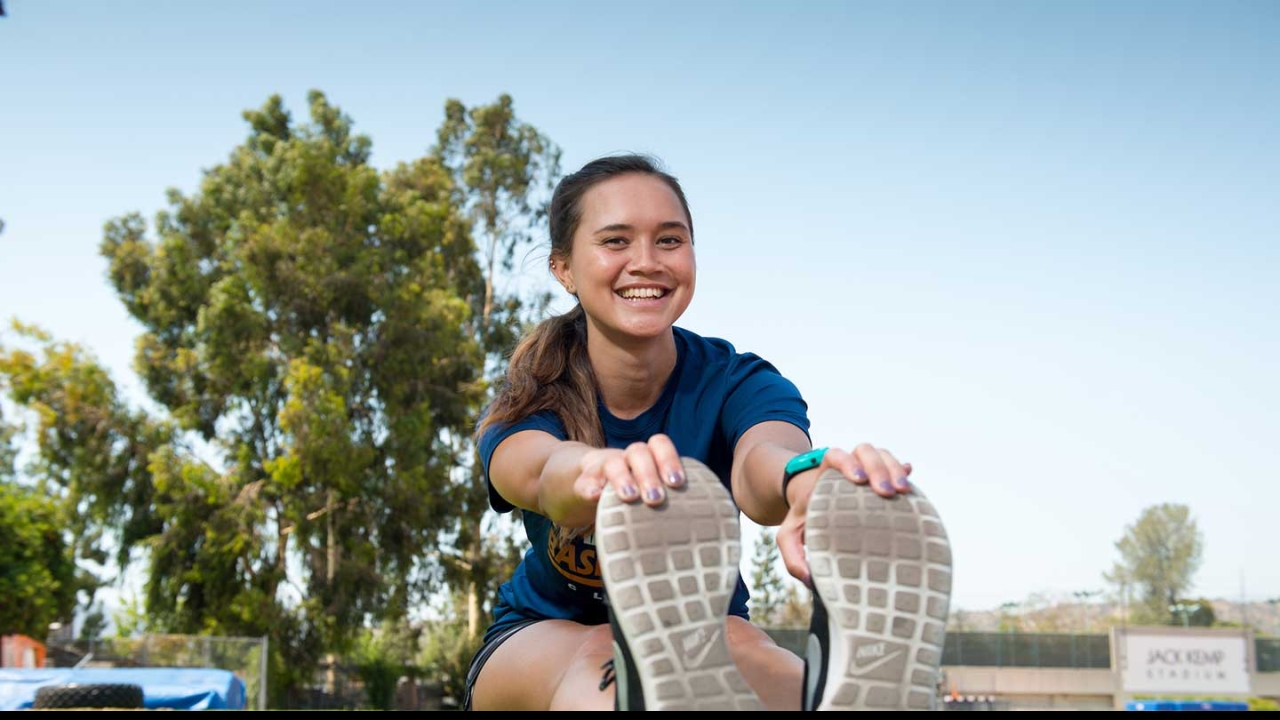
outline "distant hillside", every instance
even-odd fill
[[[1073,599],[1049,598],[1037,595],[1017,605],[1009,608],[977,609],[952,608],[948,624],[948,631],[989,632],[1011,631],[1018,632],[1074,633],[1088,632],[1093,633],[1105,633],[1110,626],[1122,624],[1125,620],[1124,608],[1120,603],[1096,601],[1083,605]],[[1261,601],[1244,604],[1234,601],[1217,599],[1211,600],[1217,624],[1223,626],[1242,626],[1247,624],[1260,634],[1280,636],[1280,604]]]

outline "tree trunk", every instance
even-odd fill
[[[329,589],[332,594],[336,574],[336,569],[338,554],[335,523],[335,501],[334,492],[331,488],[328,492],[326,503],[327,566],[326,570]],[[330,695],[336,694],[337,677],[336,668],[336,655],[329,652],[325,657],[328,668],[326,672],[326,693]]]

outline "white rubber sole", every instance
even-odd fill
[[[937,683],[951,590],[952,560],[949,542],[937,512],[919,490],[889,499],[876,495],[868,485],[855,485],[835,471],[826,471],[818,481],[810,501],[806,523],[806,551],[814,587],[826,608],[828,641],[827,676],[818,710],[935,710],[937,705]],[[819,652],[817,639],[810,636],[810,653]]]
[[[699,460],[682,458],[687,483],[680,489],[667,488],[667,500],[657,508],[621,501],[607,484],[598,505],[595,532],[602,576],[613,616],[625,639],[640,682],[646,710],[756,710],[764,707],[732,661],[727,642],[726,615],[738,580],[741,551],[738,510],[720,480]],[[621,683],[624,669],[614,668]]]

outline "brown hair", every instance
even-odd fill
[[[510,358],[504,382],[478,426],[477,436],[494,424],[515,422],[543,410],[554,411],[563,424],[569,439],[597,447],[605,445],[597,407],[597,385],[587,352],[587,327],[585,310],[578,304],[573,310],[539,323],[518,345]],[[677,179],[659,169],[655,161],[641,154],[599,158],[559,181],[550,203],[549,218],[552,257],[570,258],[572,241],[582,216],[581,200],[589,189],[603,181],[619,175],[637,173],[651,175],[665,182],[675,193],[689,221],[692,237],[692,221],[687,201]]]

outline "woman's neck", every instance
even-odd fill
[[[656,403],[676,366],[677,352],[673,331],[669,330],[659,337],[620,344],[597,328],[592,326],[588,332],[588,353],[605,407],[619,419],[634,419]]]

